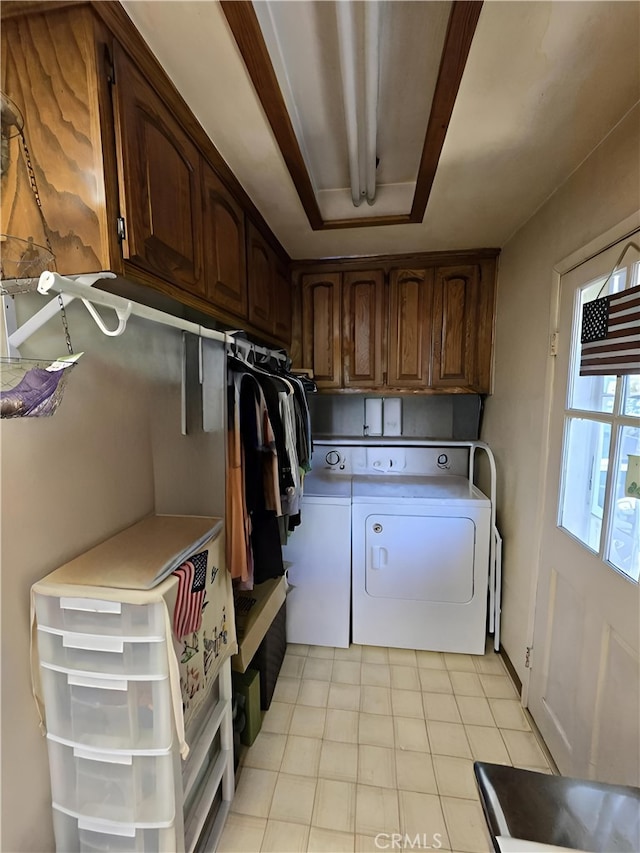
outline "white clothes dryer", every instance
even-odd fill
[[[301,527],[294,532],[283,551],[293,588],[287,599],[287,641],[344,647],[352,643],[413,649],[484,654],[487,633],[494,630],[497,644],[496,591],[490,571],[494,530],[492,502],[472,483],[473,451],[481,443],[398,439],[364,440],[348,439],[315,442],[313,470],[305,479]]]
[[[352,487],[352,627],[354,643],[426,650],[484,654],[487,633],[487,601],[491,508],[489,499],[463,476],[440,477],[354,477]]]

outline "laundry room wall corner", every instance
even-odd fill
[[[494,450],[498,473],[498,524],[504,540],[502,642],[522,682],[526,682],[525,654],[532,592],[531,580],[537,569],[541,517],[545,509],[540,477],[544,448],[549,350],[549,329],[553,298],[554,268],[559,262],[638,211],[639,196],[640,105],[635,107],[618,123],[571,176],[503,247],[498,278],[494,392],[486,401],[482,437]]]

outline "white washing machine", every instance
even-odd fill
[[[491,501],[471,483],[468,476],[468,448],[448,447],[410,448],[380,448],[366,450],[364,464],[356,467],[352,480],[352,634],[354,643],[416,649],[479,654],[484,653],[487,633],[488,582],[491,521]]]
[[[288,575],[293,585],[287,600],[287,638],[289,642],[344,646],[353,643],[415,649],[483,654],[486,640],[489,585],[490,543],[492,524],[491,501],[469,481],[471,442],[442,444],[417,440],[408,445],[401,439],[378,443],[343,440],[341,444],[315,441],[313,472],[305,480],[301,527],[294,532],[282,554],[291,565]]]
[[[283,558],[288,568],[287,575],[290,586],[287,596],[286,619],[286,637],[288,643],[308,644],[346,648],[350,642],[351,548],[351,477],[324,476],[322,472],[306,476],[301,508],[302,524],[294,530],[283,549]]]

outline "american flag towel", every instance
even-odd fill
[[[203,551],[189,559],[172,573],[178,577],[178,590],[174,614],[174,632],[178,640],[200,629],[207,574],[208,551]]]
[[[583,307],[581,345],[580,375],[623,375],[640,373],[640,286],[635,286],[624,291],[588,302]]]

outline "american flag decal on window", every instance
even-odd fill
[[[583,306],[581,344],[580,375],[623,375],[640,373],[640,285],[618,293],[591,301]]]

